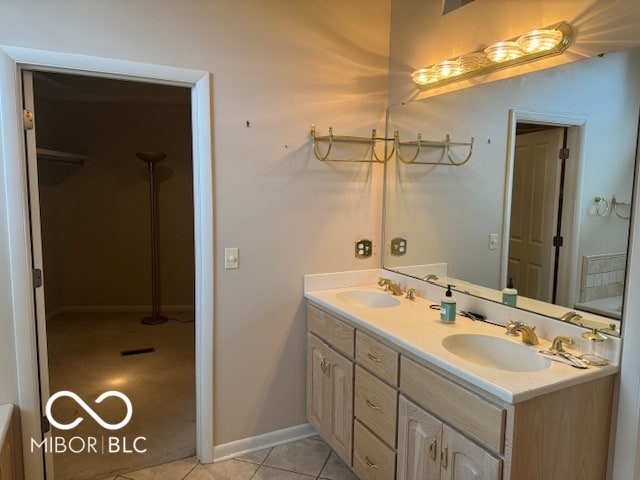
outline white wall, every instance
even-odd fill
[[[250,0],[211,2],[158,2],[147,0],[133,3],[123,1],[3,3],[0,9],[0,44],[5,44],[213,71],[216,212],[216,245],[215,444],[220,444],[304,423],[305,320],[302,297],[302,274],[379,266],[382,166],[324,164],[316,160],[311,153],[308,130],[313,122],[323,134],[331,124],[337,133],[369,135],[373,126],[382,131],[387,91],[387,52],[390,2],[383,0],[374,2],[332,0],[319,3]],[[374,240],[377,254],[369,260],[355,260],[353,242],[364,237]],[[231,246],[240,247],[240,270],[225,271],[222,267],[223,248]],[[10,298],[1,298],[2,317],[10,315]],[[15,392],[15,381],[1,377],[11,392]],[[0,225],[0,239],[7,237],[5,222]],[[19,26],[29,24],[29,33]],[[10,324],[1,333],[10,332]]]

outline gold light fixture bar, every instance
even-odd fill
[[[537,60],[543,58],[560,54],[569,46],[572,38],[572,28],[567,22],[561,22],[554,25],[541,29],[531,31],[510,40],[495,43],[485,48],[418,69],[411,74],[412,79],[419,89],[423,91],[466,79]]]

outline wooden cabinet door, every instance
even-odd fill
[[[461,435],[446,425],[443,424],[441,470],[442,468],[441,480],[501,480],[501,475],[502,463],[500,459],[494,457],[485,450]]]
[[[329,348],[327,355],[329,363],[326,367],[329,384],[329,400],[331,415],[331,429],[328,442],[333,449],[347,464],[351,465],[352,440],[353,436],[353,391],[354,363]]]
[[[309,333],[307,339],[307,418],[311,424],[332,448],[347,464],[351,466],[351,459],[353,428],[353,362],[336,352],[314,335]]]
[[[404,397],[400,395],[398,419],[398,458],[397,462],[398,480],[440,480],[440,446],[443,425],[431,415]]]
[[[328,347],[320,340],[312,334],[307,334],[307,392],[306,401],[307,419],[320,435],[326,438],[330,433],[331,426],[329,422],[330,414],[329,391],[330,385],[324,372]]]

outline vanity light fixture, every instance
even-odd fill
[[[564,52],[571,42],[572,36],[572,28],[567,22],[560,23],[541,29],[534,30],[512,39],[495,43],[484,48],[455,58],[445,60],[429,66],[418,69],[412,73],[411,78],[422,91],[513,66],[519,65]]]

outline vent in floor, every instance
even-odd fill
[[[141,354],[154,352],[156,348],[152,347],[147,347],[145,348],[134,349],[128,350],[124,350],[120,352],[121,356],[125,356]]]

